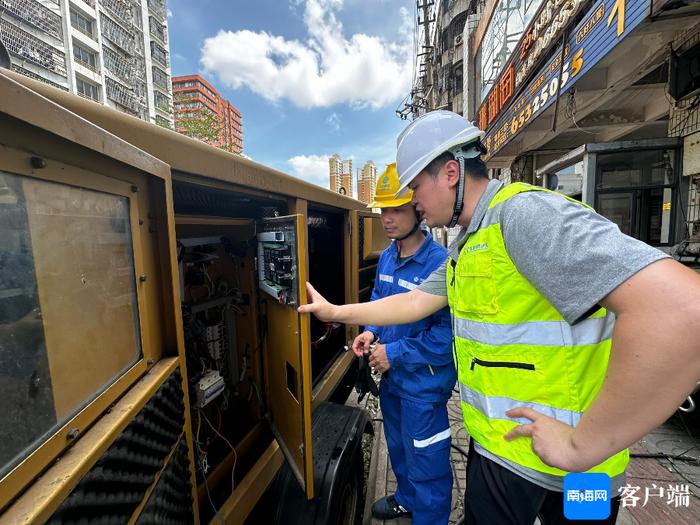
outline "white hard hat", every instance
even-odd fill
[[[440,110],[430,112],[413,121],[402,131],[397,140],[397,167],[400,185],[396,197],[402,197],[408,190],[408,184],[433,160],[441,154],[449,151],[464,158],[473,158],[478,156],[484,151],[477,145],[484,136],[484,132],[460,115],[451,111]],[[463,149],[461,147],[473,143],[475,147]]]

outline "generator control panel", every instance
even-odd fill
[[[257,234],[257,266],[260,289],[273,297],[281,304],[292,306],[296,306],[298,302],[298,270],[295,221],[283,218],[266,221],[264,228],[268,230]]]

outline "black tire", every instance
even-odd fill
[[[275,492],[277,507],[275,521],[276,525],[360,525],[362,521],[362,511],[364,504],[364,466],[362,446],[362,434],[367,426],[367,417],[365,412],[360,409],[326,403],[319,406],[315,415],[317,424],[314,428],[314,478],[315,498],[309,502],[287,463],[283,466],[276,481]]]
[[[352,459],[352,463],[349,468],[343,470],[343,475],[337,477],[345,479],[338,479],[337,490],[329,504],[329,516],[338,520],[333,522],[329,520],[323,523],[314,522],[314,525],[324,525],[333,523],[339,525],[360,525],[362,521],[362,511],[364,504],[363,490],[364,472],[362,453],[362,449],[359,447],[359,454],[355,454]]]

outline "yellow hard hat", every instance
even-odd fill
[[[387,165],[385,172],[379,178],[376,185],[374,200],[366,207],[371,208],[388,208],[399,207],[412,201],[413,192],[409,190],[409,192],[399,198],[395,197],[400,186],[398,174],[396,168],[396,162]]]

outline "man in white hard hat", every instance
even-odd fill
[[[472,437],[464,505],[467,523],[532,523],[539,514],[543,523],[563,523],[563,477],[569,472],[595,472],[609,476],[611,497],[622,486],[629,456],[627,448],[671,415],[700,378],[700,276],[655,249],[620,232],[617,226],[582,204],[555,193],[521,183],[505,186],[498,180],[488,180],[481,156],[483,132],[457,114],[438,110],[413,121],[398,138],[397,161],[402,191],[413,190],[413,201],[428,225],[461,225],[463,230],[450,248],[448,261],[418,288],[404,295],[359,305],[332,306],[309,285],[309,304],[298,308],[324,319],[353,323],[393,324],[418,320],[449,304],[453,317],[454,347],[465,426]],[[615,522],[619,500],[614,500],[607,523]]]
[[[353,352],[361,358],[374,342],[369,364],[382,373],[379,396],[389,457],[397,482],[397,491],[373,503],[372,515],[382,521],[412,514],[413,525],[447,525],[451,511],[452,475],[450,460],[451,439],[447,405],[457,378],[452,356],[452,335],[449,310],[446,306],[426,318],[412,323],[389,326],[369,326],[353,341]],[[422,230],[409,194],[396,198],[399,184],[395,163],[391,163],[378,179],[374,200],[367,208],[381,208],[381,220],[385,233],[393,241],[380,255],[371,300],[377,300],[414,289],[446,260],[447,251],[435,242],[429,232]]]

